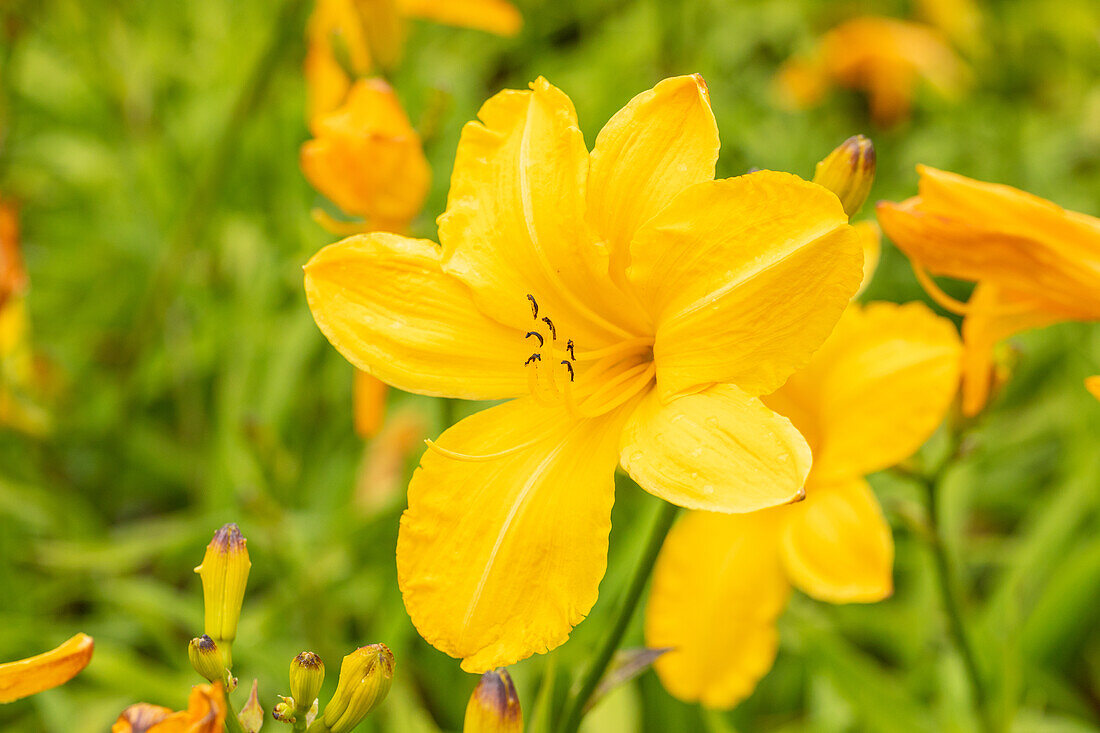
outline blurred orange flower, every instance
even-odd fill
[[[301,147],[300,162],[303,172],[312,185],[347,213],[367,219],[362,229],[404,232],[423,206],[430,180],[430,169],[417,135],[392,88],[379,78],[357,81],[343,105],[332,112],[313,118],[310,127],[314,138]]]
[[[1086,389],[1095,397],[1100,401],[1100,375],[1086,377],[1085,383]]]
[[[19,231],[18,210],[13,203],[0,199],[0,310],[12,298],[23,293],[27,286],[27,276],[23,263],[19,243],[20,238]]]
[[[81,633],[74,636],[54,649],[32,657],[0,665],[0,703],[7,703],[62,685],[70,680],[86,667],[91,660],[95,644],[91,637]]]
[[[480,672],[559,646],[594,604],[605,567],[616,466],[620,464],[645,490],[681,506],[729,512],[753,511],[801,498],[810,449],[794,427],[759,400],[784,382],[826,338],[861,281],[863,250],[838,197],[823,187],[774,170],[715,181],[719,138],[705,83],[696,75],[668,79],[633,99],[607,123],[589,153],[570,98],[544,79],[494,95],[462,130],[446,212],[438,219],[441,244],[383,233],[355,236],[321,250],[305,267],[308,304],[321,331],[349,361],[395,387],[431,396],[506,401],[462,420],[431,444],[411,482],[397,546],[399,581],[407,609],[420,633],[436,647],[463,660],[463,669]]]
[[[356,77],[364,76],[377,66],[386,71],[398,62],[404,42],[406,18],[420,18],[450,25],[467,27],[507,36],[516,34],[522,25],[522,17],[514,6],[505,0],[318,0],[307,28],[308,49],[305,61],[305,73],[308,87],[310,119],[333,109],[341,104]]]
[[[964,359],[963,408],[966,415],[975,415],[986,405],[993,377],[993,350],[996,343],[1018,332],[1063,321],[1100,321],[1100,219],[1066,210],[1049,201],[1008,186],[987,183],[920,165],[919,195],[899,203],[880,202],[876,211],[883,230],[907,255],[927,291],[943,307],[964,315],[963,334],[966,352]],[[927,273],[977,282],[969,303],[961,303],[943,294]]]
[[[673,649],[654,664],[662,683],[676,697],[715,708],[731,708],[749,694],[774,661],[777,645],[776,623],[793,585],[817,599],[835,603],[879,601],[892,593],[893,541],[875,496],[862,476],[898,463],[920,447],[941,422],[957,390],[960,348],[953,324],[920,304],[873,303],[865,307],[853,304],[811,362],[764,402],[790,419],[809,442],[814,457],[803,502],[745,515],[733,516],[692,511],[673,528],[658,558],[646,619],[646,646]]]
[[[831,85],[867,92],[872,117],[877,124],[887,127],[908,117],[918,79],[927,82],[945,95],[953,95],[961,89],[968,77],[966,68],[939,32],[930,26],[886,17],[868,16],[849,20],[826,33],[809,55],[793,57],[782,66],[777,75],[776,82],[781,99],[792,108],[801,109],[819,104]]]
[[[222,684],[218,682],[208,685],[197,685],[192,687],[187,710],[177,712],[165,707],[142,703],[138,703],[125,709],[111,728],[111,733],[222,733],[227,711]]]

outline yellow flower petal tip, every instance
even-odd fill
[[[1087,390],[1096,398],[1100,401],[1100,375],[1092,376],[1085,379],[1084,383]]]
[[[870,139],[862,135],[857,135],[849,138],[834,150],[816,166],[813,182],[823,186],[837,195],[850,219],[859,212],[870,192],[876,169],[876,156],[874,146]]]
[[[220,733],[224,730],[227,708],[223,685],[219,682],[206,685],[197,685],[192,687],[187,710],[175,712],[168,708],[144,703],[135,704],[123,711],[111,728],[111,733]]]
[[[463,733],[523,733],[523,723],[522,712],[518,695],[511,677],[504,668],[484,672],[467,705],[464,721]]]
[[[718,512],[745,512],[799,500],[810,464],[809,444],[795,427],[761,402],[820,348],[859,286],[864,257],[860,239],[836,194],[794,175],[769,171],[723,180],[713,179],[720,143],[706,85],[698,74],[667,79],[630,100],[603,128],[589,153],[570,97],[540,76],[526,89],[500,91],[462,128],[446,209],[438,220],[440,245],[381,232],[350,237],[315,254],[304,270],[307,301],[320,330],[352,364],[393,387],[432,396],[511,400],[465,419],[432,441],[411,481],[397,546],[398,578],[406,608],[420,635],[473,672],[484,672],[559,646],[593,607],[605,568],[615,470],[620,461],[645,490],[678,504]]]
[[[54,649],[32,657],[0,665],[0,703],[7,703],[65,684],[86,667],[92,658],[94,647],[93,638],[83,633],[75,635]]]

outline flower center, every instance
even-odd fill
[[[523,363],[527,370],[530,393],[537,402],[545,406],[563,405],[574,418],[591,418],[604,414],[622,405],[651,385],[655,375],[651,337],[633,337],[600,349],[585,351],[577,347],[572,339],[559,332],[550,316],[541,312],[534,295],[528,294],[534,327],[523,336],[537,348]]]

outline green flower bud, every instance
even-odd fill
[[[298,712],[306,712],[317,698],[325,677],[325,668],[320,656],[308,651],[298,654],[291,663],[289,675],[290,679],[291,695],[297,703]]]
[[[191,640],[188,647],[188,655],[193,668],[204,678],[210,682],[224,682],[226,677],[226,667],[224,658],[221,651],[213,640],[206,634]]]
[[[356,727],[370,711],[374,709],[386,696],[391,686],[395,663],[392,652],[383,644],[373,644],[360,648],[343,658],[336,692],[324,709],[321,722],[324,730],[334,733],[346,733]]]
[[[195,572],[200,574],[203,587],[205,617],[204,624],[206,634],[222,646],[227,668],[231,665],[231,644],[235,637],[244,594],[251,565],[245,541],[236,524],[226,524],[217,531],[208,546],[202,564],[195,568]]]

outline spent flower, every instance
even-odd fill
[[[7,703],[65,684],[86,667],[91,660],[95,643],[90,636],[81,633],[75,635],[54,649],[35,656],[11,662],[0,664],[0,704]]]

